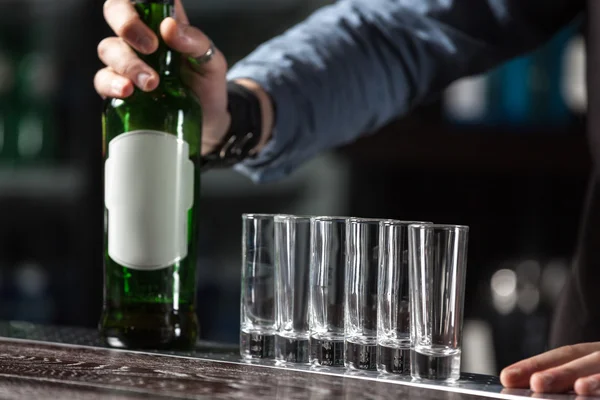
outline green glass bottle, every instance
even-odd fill
[[[149,65],[157,71],[160,77],[160,85],[150,93],[137,90],[127,99],[107,99],[103,114],[103,139],[105,195],[105,274],[103,310],[99,327],[102,337],[109,346],[125,348],[188,349],[194,347],[198,334],[198,321],[195,309],[198,218],[198,205],[200,189],[200,161],[202,113],[199,101],[180,79],[181,55],[168,48],[158,33],[160,23],[174,12],[173,0],[136,0],[135,5],[141,18],[159,37],[159,49],[151,55],[138,55]]]

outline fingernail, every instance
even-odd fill
[[[145,35],[139,35],[136,42],[140,50],[144,52],[150,52],[152,49],[152,43],[153,45],[151,38]]]
[[[178,36],[179,34],[180,39],[185,40],[183,41],[189,42],[190,39],[188,35],[187,36],[187,31],[186,26],[180,23],[178,23],[177,26]]]
[[[114,92],[118,94],[121,94],[124,88],[124,86],[123,82],[117,79],[116,79],[111,82],[111,88],[113,91]]]
[[[588,392],[590,392],[597,391],[600,387],[600,381],[596,380],[597,379],[589,378],[591,379],[587,379],[587,388]]]
[[[522,370],[518,368],[515,368],[511,369],[507,369],[505,373],[507,378],[515,378],[521,375]]]
[[[151,75],[145,72],[141,72],[143,73],[138,74],[137,79],[137,83],[140,88],[145,89],[151,77]]]
[[[541,374],[540,379],[542,380],[544,388],[549,388],[554,381],[555,380],[553,375],[547,374]]]

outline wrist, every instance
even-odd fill
[[[258,153],[268,143],[272,136],[274,121],[274,108],[272,100],[268,93],[257,83],[249,79],[238,79],[233,81],[249,90],[256,96],[260,105],[261,119],[261,136],[258,145],[252,150],[252,154]]]
[[[201,166],[202,170],[230,167],[256,154],[267,142],[270,134],[272,123],[264,127],[263,121],[269,121],[268,106],[263,107],[262,103],[271,101],[265,98],[266,93],[258,95],[255,88],[251,89],[231,80],[227,85],[227,112],[218,124],[212,124],[217,134],[207,135],[209,137],[219,138],[217,143],[205,143],[210,150],[205,154],[203,154]],[[262,111],[267,107],[266,112]]]

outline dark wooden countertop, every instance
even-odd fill
[[[398,378],[384,379],[376,373],[354,375],[344,370],[313,370],[309,367],[280,367],[270,363],[252,364],[241,361],[231,346],[201,343],[196,351],[188,353],[137,352],[104,348],[98,341],[94,331],[77,329],[42,327],[20,323],[0,323],[0,398],[21,399],[51,398],[62,399],[245,399],[372,399],[473,400],[491,398],[517,399],[532,396],[528,391],[504,392],[495,377],[466,374],[456,387],[417,384]],[[534,396],[540,398],[572,400],[574,396]]]

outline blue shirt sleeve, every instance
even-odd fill
[[[583,9],[583,0],[341,0],[317,11],[305,21],[259,47],[229,70],[228,79],[248,78],[257,82],[270,94],[276,108],[276,119],[272,140],[256,158],[239,164],[234,167],[256,182],[272,181],[285,177],[301,164],[320,152],[354,141],[361,135],[371,133],[436,94],[457,78],[483,72],[510,58],[530,50],[548,39]]]

